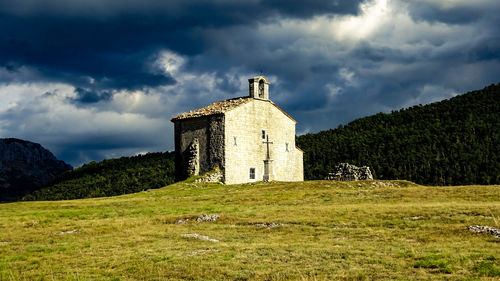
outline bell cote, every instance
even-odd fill
[[[260,99],[269,100],[269,84],[270,84],[264,76],[255,76],[255,77],[248,79],[249,83],[249,96],[256,99]]]

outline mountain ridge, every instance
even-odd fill
[[[0,138],[0,201],[7,200],[14,200],[26,194],[43,186],[61,174],[72,169],[71,165],[59,160],[48,150],[41,145],[30,141],[14,138]]]

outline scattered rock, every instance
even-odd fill
[[[195,220],[198,222],[214,222],[218,220],[219,219],[219,215],[210,215],[202,214]]]
[[[78,231],[75,229],[72,230],[64,231],[57,233],[58,235],[71,234],[75,233]]]
[[[185,224],[189,222],[189,219],[180,219],[176,221],[175,224]]]
[[[398,186],[393,183],[389,182],[373,182],[371,185],[374,187],[396,187]]]
[[[270,227],[268,228],[280,227],[284,225],[281,223],[276,223],[272,222],[270,223],[255,223],[254,226],[261,227]]]
[[[420,220],[424,218],[423,216],[413,216],[408,218],[411,220]]]
[[[477,233],[485,233],[493,236],[497,238],[500,238],[500,229],[489,226],[484,226],[475,225],[471,226],[468,226],[467,228],[470,232]]]
[[[337,165],[332,173],[329,173],[327,177],[324,178],[327,180],[348,181],[363,180],[373,180],[373,177],[369,167],[365,166],[359,167],[346,163],[341,163]]]
[[[26,223],[26,227],[33,227],[39,224],[39,222],[38,221],[34,221],[32,222]]]
[[[219,242],[219,240],[211,238],[210,238],[207,236],[202,235],[198,234],[183,234],[182,237],[189,238],[199,239],[200,240],[212,242]]]
[[[210,252],[219,252],[219,250],[215,249],[199,249],[201,250],[196,250],[188,254],[188,256],[194,256],[200,254],[202,254]]]

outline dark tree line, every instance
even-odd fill
[[[131,157],[124,157],[117,159],[110,159],[99,162],[91,162],[73,170],[63,174],[45,187],[25,196],[22,200],[59,200],[83,198],[88,198],[118,195],[137,192],[144,190],[162,187],[174,183],[174,152],[165,152],[163,153],[152,153]]]
[[[424,106],[420,105],[386,114],[382,113],[356,120],[345,126],[340,125],[338,128],[297,137],[297,144],[304,152],[304,170],[306,179],[323,179],[339,162],[347,162],[357,165],[368,165],[375,177],[381,179],[405,179],[422,184],[438,185],[485,184],[500,184],[500,83],[443,101]]]

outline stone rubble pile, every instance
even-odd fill
[[[222,172],[218,169],[212,172],[209,172],[199,178],[195,179],[194,183],[217,183],[221,182],[222,178]]]
[[[365,166],[359,167],[346,163],[341,163],[336,166],[333,172],[328,174],[325,178],[327,180],[345,181],[366,180],[373,180],[373,177],[369,167]]]
[[[489,226],[486,226],[474,225],[472,226],[467,226],[468,230],[474,233],[485,233],[493,236],[497,238],[500,238],[500,229]]]
[[[219,219],[219,215],[209,215],[203,214],[199,216],[198,216],[196,220],[198,222],[214,222],[218,220]]]

